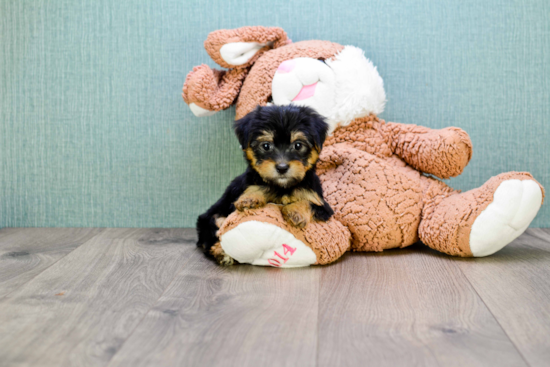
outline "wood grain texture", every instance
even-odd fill
[[[188,250],[196,239],[194,230],[175,230],[109,229],[89,240],[22,287],[0,306],[0,360],[2,365],[65,366],[104,366],[111,358],[153,305],[185,263]]]
[[[358,366],[367,364],[377,366],[526,366],[525,362],[451,258],[432,251],[421,245],[416,245],[411,248],[375,254],[350,254],[340,262],[324,269],[321,279],[320,292],[318,366]]]
[[[550,366],[550,229],[537,229],[531,228],[511,244],[493,256],[481,259],[461,260],[457,264],[480,296],[481,296],[504,330],[531,366]]]
[[[0,230],[0,301],[27,282],[85,242],[102,231],[101,229],[79,228],[62,229],[56,228],[31,228],[25,229],[8,228]]]
[[[318,292],[319,277],[322,268],[279,269],[256,267],[245,265],[223,268],[204,258],[202,254],[194,252],[188,266],[182,271],[115,357],[109,367],[122,366],[312,366],[316,365]]]
[[[242,265],[226,268],[215,265],[193,246],[196,236],[194,229],[111,229],[97,230],[59,229],[53,230],[20,228],[0,230],[0,262],[6,253],[28,252],[29,259],[18,267],[9,262],[11,270],[0,268],[0,275],[14,274],[11,293],[0,302],[0,366],[260,366],[541,366],[548,366],[550,343],[550,230],[531,229],[508,247],[491,257],[479,259],[450,258],[421,245],[378,254],[351,253],[329,266],[285,270]],[[22,280],[34,272],[32,279]]]

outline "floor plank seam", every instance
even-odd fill
[[[319,366],[319,341],[320,337],[319,336],[321,311],[321,304],[320,300],[321,290],[321,286],[322,272],[318,277],[318,292],[317,301],[318,305],[317,307],[318,311],[317,313],[316,334],[316,343],[315,366]]]
[[[184,270],[184,267],[178,272],[177,272],[171,281],[167,285],[163,291],[155,301],[153,302],[151,307],[145,312],[143,316],[130,333],[123,342],[115,353],[111,357],[109,361],[104,367],[109,367],[117,354],[121,351],[126,343],[132,336],[145,319],[151,310],[156,306],[159,301],[170,287]]]
[[[104,232],[106,229],[102,228],[99,233],[90,238],[86,241],[80,244],[63,256],[56,260],[52,263],[27,281],[18,288],[3,296],[0,300],[0,305],[8,301],[11,295],[20,290],[40,275],[63,259],[88,242],[92,240]]]
[[[458,269],[463,275],[472,288],[475,293],[479,298],[484,305],[492,316],[504,334],[512,344],[527,366],[531,367],[531,365],[515,343],[502,325],[499,320],[485,301],[468,277],[463,271],[461,267],[457,266]]]

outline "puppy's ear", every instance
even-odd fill
[[[329,126],[323,117],[316,113],[312,113],[311,117],[313,124],[312,124],[316,132],[313,134],[315,147],[319,151],[321,150],[326,138],[328,131]]]
[[[244,117],[236,121],[235,121],[234,125],[235,133],[241,146],[241,149],[245,150],[248,146],[251,134],[251,130],[252,122],[256,113],[256,110],[248,114]]]

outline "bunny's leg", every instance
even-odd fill
[[[419,229],[419,238],[427,245],[437,250],[454,256],[469,257],[481,257],[490,255],[498,251],[511,242],[524,232],[536,215],[543,201],[544,191],[541,185],[528,173],[509,172],[501,174],[492,178],[480,187],[463,193],[459,193],[450,189],[442,182],[429,178],[424,178],[425,190],[425,203],[422,214],[422,219]]]
[[[281,213],[280,207],[274,204],[268,204],[263,208],[241,212],[235,211],[226,219],[219,231],[222,249],[226,254],[240,263],[246,263],[256,265],[279,267],[300,267],[318,264],[326,264],[335,261],[350,248],[350,233],[341,223],[332,218],[325,222],[312,222],[300,229],[292,226],[285,221]]]

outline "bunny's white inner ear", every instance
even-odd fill
[[[231,65],[237,66],[245,64],[262,48],[268,45],[272,45],[272,42],[265,43],[251,42],[235,42],[223,45],[220,50],[220,54],[224,61]]]

